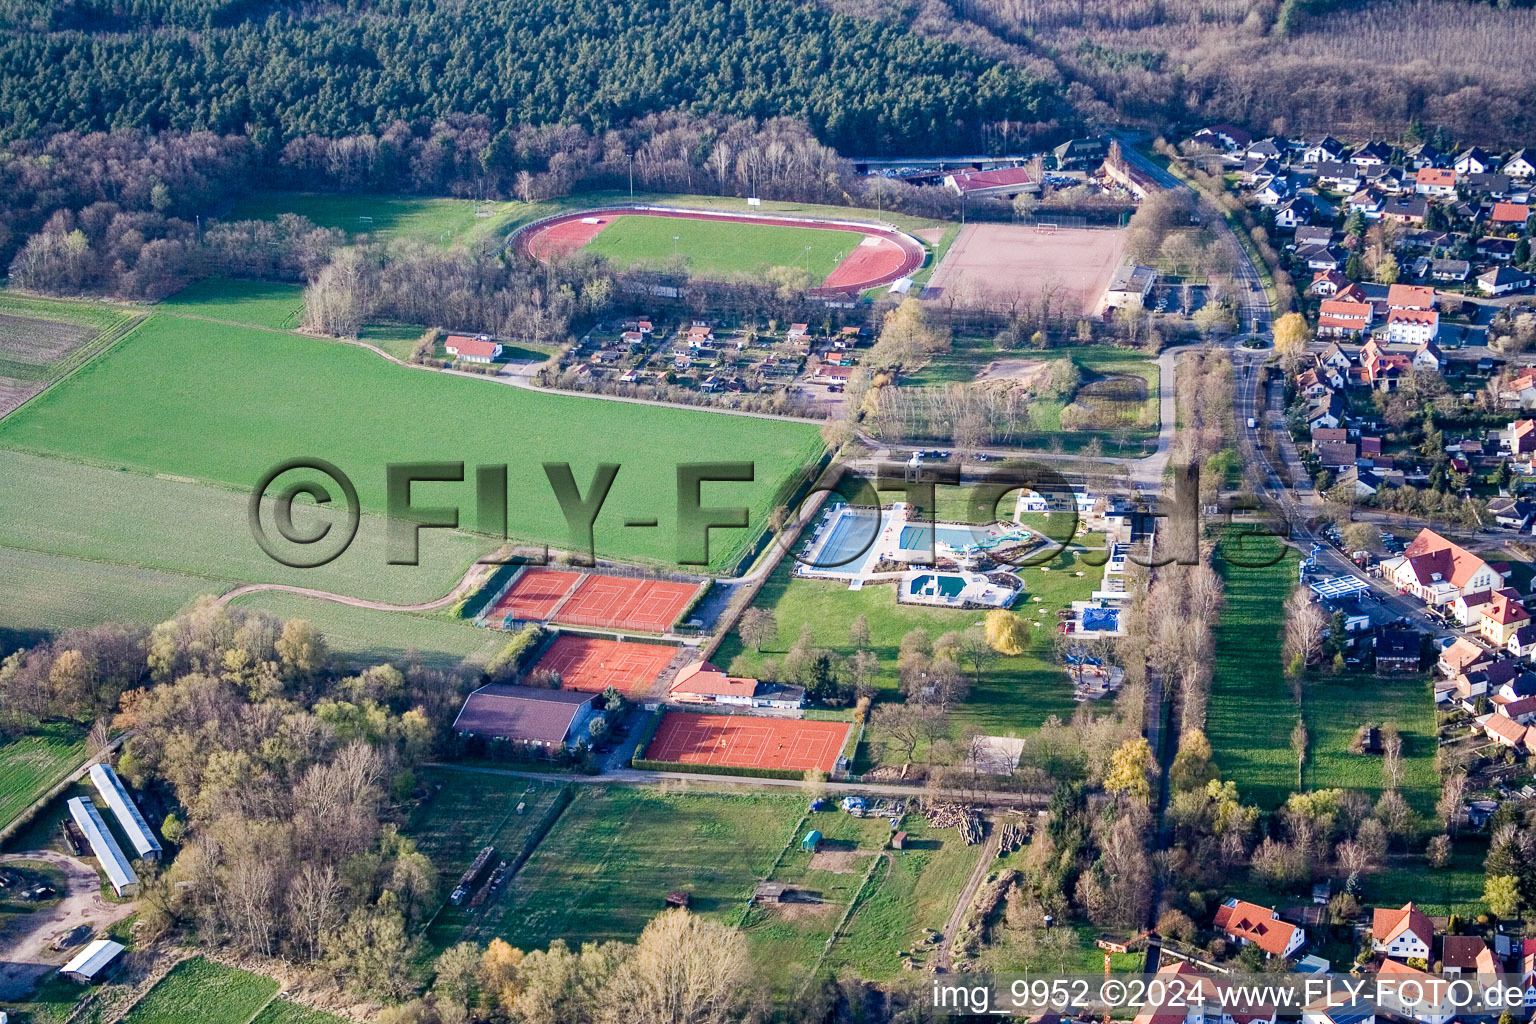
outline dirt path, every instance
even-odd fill
[[[398,612],[422,612],[438,610],[454,603],[482,582],[482,577],[495,567],[477,562],[472,564],[461,579],[447,595],[430,601],[413,604],[393,604],[386,602],[362,599],[340,594],[290,585],[264,583],[242,584],[218,596],[217,603],[222,606],[243,595],[266,591],[291,593],[360,608]]]
[[[944,926],[942,938],[936,950],[936,966],[943,972],[951,972],[953,965],[952,951],[954,939],[965,913],[971,906],[977,890],[984,880],[997,856],[1000,833],[994,824],[983,845],[980,858],[970,877],[958,897],[955,908]]]
[[[97,931],[134,913],[137,903],[111,904],[102,898],[98,873],[95,868],[80,860],[55,851],[29,851],[0,855],[0,864],[21,860],[44,862],[64,872],[67,888],[65,897],[52,908],[17,917],[0,930],[0,1002],[18,1000],[31,991],[43,977],[65,962],[79,947],[57,952],[51,948],[52,941],[59,935],[83,924]]]

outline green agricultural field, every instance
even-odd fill
[[[102,564],[153,570],[201,578],[199,592],[222,592],[241,582],[282,583],[396,603],[421,603],[447,594],[473,562],[494,547],[492,540],[456,531],[425,531],[421,544],[420,566],[388,565],[384,516],[363,515],[354,544],[332,564],[312,569],[291,568],[273,560],[254,541],[248,518],[248,491],[0,450],[0,549],[86,559]],[[295,511],[295,524],[324,523],[340,530],[345,516],[312,505]],[[110,504],[99,500],[110,493]]]
[[[282,997],[275,997],[255,1018],[250,1024],[347,1024],[346,1019],[323,1011],[312,1009]]]
[[[107,348],[144,315],[128,308],[102,303],[35,298],[0,289],[0,419],[9,414],[27,400]]]
[[[300,326],[303,310],[303,289],[299,286],[279,283],[211,278],[198,282],[168,298],[157,307],[159,311],[187,317],[225,321],[275,329],[290,330]]]
[[[318,456],[334,463],[354,479],[365,511],[383,513],[387,464],[424,461],[465,462],[470,481],[416,485],[412,495],[417,505],[457,504],[473,524],[475,465],[510,463],[510,530],[518,539],[566,546],[571,535],[540,463],[567,462],[584,493],[599,461],[622,466],[595,528],[599,555],[657,563],[677,561],[677,465],[702,459],[753,461],[755,482],[705,484],[704,505],[750,507],[754,524],[763,523],[790,475],[814,458],[822,445],[814,427],[800,423],[659,408],[534,392],[395,366],[360,348],[281,333],[170,316],[151,316],[105,355],[0,424],[0,447],[245,489],[283,459]],[[712,531],[709,563],[716,568],[731,564],[750,539],[749,531]],[[655,516],[663,527],[649,532],[623,526],[624,521]]]
[[[144,996],[123,1019],[124,1024],[248,1024],[277,993],[278,983],[271,978],[224,966],[199,957],[180,963]]]
[[[10,825],[17,815],[50,790],[84,762],[86,756],[84,732],[76,726],[54,723],[39,728],[0,745],[0,831]]]
[[[794,267],[808,271],[812,280],[820,283],[859,244],[863,236],[854,232],[725,221],[692,220],[664,217],[622,216],[614,219],[583,250],[603,256],[620,268],[665,266],[680,256],[692,275],[727,278],[739,274],[756,275],[774,267]]]
[[[221,590],[206,578],[16,549],[0,546],[0,576],[5,582],[0,593],[0,652],[34,644],[61,630],[113,621],[151,624],[168,619],[197,596]]]
[[[1283,560],[1266,568],[1247,568],[1216,558],[1226,584],[1226,607],[1214,632],[1216,659],[1207,716],[1207,731],[1222,778],[1235,782],[1242,798],[1268,810],[1279,805],[1297,788],[1296,762],[1289,741],[1299,715],[1282,667],[1283,604],[1297,578],[1295,555],[1288,552]]]
[[[499,934],[521,949],[543,947],[558,937],[574,947],[585,941],[633,940],[651,918],[665,909],[665,895],[674,889],[690,892],[693,911],[734,923],[758,879],[764,877],[792,837],[806,807],[802,793],[726,793],[671,789],[588,785],[580,787],[572,803],[517,876],[507,886],[499,902]]]
[[[412,659],[433,667],[451,669],[465,662],[481,666],[507,642],[509,634],[483,629],[450,617],[448,612],[413,613],[360,608],[290,593],[266,591],[235,597],[231,606],[265,610],[284,619],[301,618],[310,622],[324,633],[333,656],[347,663],[366,666],[388,661],[398,663]]]
[[[502,224],[526,203],[480,203],[469,200],[379,195],[269,192],[253,195],[235,203],[226,220],[274,220],[285,212],[300,215],[321,227],[336,228],[357,236],[364,234],[387,239],[405,239],[440,244],[461,243],[478,239]],[[492,212],[492,217],[480,218],[475,214],[483,206]]]

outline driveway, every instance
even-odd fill
[[[136,903],[112,904],[102,899],[98,874],[95,868],[80,860],[54,851],[31,851],[0,856],[0,864],[20,860],[44,862],[62,871],[66,880],[66,896],[53,907],[16,918],[0,929],[0,1002],[15,1001],[30,993],[45,976],[68,960],[80,947],[55,952],[50,945],[57,936],[85,924],[95,932],[132,914],[137,908]]]

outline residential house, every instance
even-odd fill
[[[1317,368],[1312,368],[1298,375],[1296,385],[1298,393],[1304,398],[1310,401],[1325,396],[1331,389],[1321,380]]]
[[[1452,159],[1431,143],[1426,142],[1408,151],[1408,163],[1416,169],[1427,167],[1445,167],[1450,165]]]
[[[1473,146],[1459,154],[1453,164],[1454,169],[1458,172],[1464,174],[1483,174],[1491,170],[1495,164],[1494,157],[1478,146]]]
[[[1246,186],[1251,186],[1258,182],[1279,174],[1283,171],[1283,167],[1274,157],[1249,157],[1244,162],[1238,173],[1239,182]]]
[[[1414,958],[1429,959],[1434,939],[1434,929],[1428,917],[1410,901],[1400,909],[1376,908],[1373,914],[1371,934],[1373,950],[1399,959]]]
[[[1511,455],[1520,456],[1536,454],[1536,420],[1529,419],[1511,421],[1506,430],[1507,442]],[[1515,392],[1522,400],[1522,407],[1527,396],[1536,404],[1536,374],[1526,373],[1515,379]]]
[[[1533,730],[1529,727],[1499,714],[1494,713],[1486,716],[1481,723],[1484,733],[1490,740],[1513,750],[1529,749],[1531,743],[1530,734]]]
[[[1491,229],[1497,231],[1513,231],[1520,232],[1524,230],[1529,219],[1530,209],[1529,204],[1508,202],[1499,202],[1494,204],[1489,221]]]
[[[1439,316],[1437,312],[1412,309],[1393,309],[1388,312],[1387,323],[1387,339],[1389,344],[1422,346],[1433,342],[1438,334],[1439,326]]]
[[[1341,372],[1347,372],[1354,364],[1354,360],[1342,347],[1338,342],[1332,342],[1318,355],[1317,359],[1320,366],[1327,366]]]
[[[1276,206],[1290,197],[1291,193],[1291,188],[1284,178],[1275,175],[1257,182],[1253,195],[1254,201],[1263,206]]]
[[[490,364],[502,355],[503,345],[486,335],[471,336],[465,335],[449,335],[445,341],[445,352],[463,362],[483,364]]]
[[[1334,161],[1324,161],[1317,164],[1316,171],[1316,180],[1319,186],[1325,186],[1346,194],[1358,191],[1365,180],[1362,168],[1351,163]]]
[[[1338,271],[1347,263],[1347,253],[1335,246],[1325,246],[1310,245],[1297,248],[1297,257],[1312,271]]]
[[[1468,173],[1462,177],[1460,184],[1470,195],[1493,199],[1502,199],[1509,195],[1513,186],[1512,179],[1507,175],[1492,173]]]
[[[1417,1021],[1421,1024],[1447,1024],[1456,1017],[1458,1010],[1455,998],[1450,990],[1453,980],[1425,972],[1389,958],[1383,961],[1378,973],[1376,989],[1382,1009],[1387,1010]]]
[[[1524,532],[1536,515],[1536,503],[1522,499],[1507,497],[1492,498],[1488,503],[1488,512],[1499,526]]]
[[[1436,198],[1454,197],[1456,193],[1456,170],[1425,166],[1416,171],[1414,190],[1416,194]]]
[[[1307,417],[1309,429],[1313,431],[1320,427],[1327,428],[1335,428],[1339,427],[1347,412],[1346,404],[1337,392],[1330,392],[1325,398],[1321,399],[1310,408]]]
[[[1355,337],[1369,330],[1374,314],[1374,308],[1368,303],[1332,299],[1321,302],[1317,330],[1318,337]]]
[[[1470,274],[1471,266],[1470,262],[1464,260],[1448,259],[1437,259],[1430,262],[1430,275],[1434,281],[1464,283]]]
[[[1465,674],[1467,670],[1492,660],[1492,656],[1480,645],[1465,637],[1460,637],[1441,651],[1436,665],[1446,678],[1456,678]],[[1468,619],[1461,624],[1466,625],[1472,621]],[[1485,588],[1484,594],[1489,591],[1491,588]],[[1486,682],[1483,691],[1486,692]]]
[[[1500,173],[1516,179],[1526,179],[1536,176],[1536,151],[1526,148],[1522,148],[1514,153],[1503,165],[1500,169]]]
[[[1508,294],[1530,288],[1533,280],[1529,273],[1510,267],[1499,267],[1485,272],[1477,278],[1478,287],[1486,296],[1496,296]]]
[[[1351,154],[1349,158],[1350,162],[1362,167],[1378,167],[1387,165],[1390,161],[1392,152],[1392,147],[1383,142],[1372,140],[1361,146]]]
[[[1504,236],[1488,235],[1478,240],[1474,248],[1475,253],[1479,256],[1492,261],[1505,264],[1511,263],[1518,245],[1518,240]]]
[[[1246,155],[1251,158],[1272,159],[1278,159],[1284,157],[1290,150],[1290,144],[1287,139],[1272,136],[1254,143],[1247,148]]]
[[[1341,289],[1349,287],[1350,281],[1343,273],[1337,270],[1315,272],[1312,281],[1307,288],[1307,294],[1316,297],[1335,297]]]
[[[1253,141],[1251,134],[1244,130],[1228,124],[1218,124],[1201,129],[1192,136],[1193,141],[1228,151],[1247,150]]]
[[[1375,1008],[1369,999],[1361,996],[1352,996],[1340,987],[1322,998],[1306,1005],[1302,1010],[1301,1024],[1376,1024]]]
[[[1428,214],[1428,198],[1421,196],[1412,197],[1397,197],[1386,200],[1383,204],[1380,215],[1381,219],[1422,227]]]
[[[1315,164],[1338,161],[1346,151],[1346,147],[1336,139],[1331,136],[1325,136],[1309,144],[1304,148],[1301,154],[1301,159],[1304,163]]]
[[[1406,352],[1389,350],[1391,342],[1389,333],[1388,345],[1383,345],[1375,338],[1369,339],[1361,349],[1360,358],[1365,380],[1368,385],[1377,390],[1393,391],[1413,367],[1412,356]],[[1400,311],[1393,310],[1389,317]]]
[[[1529,659],[1536,655],[1536,624],[1528,623],[1518,629],[1511,637],[1506,647],[1510,654],[1517,658]]]
[[[1315,213],[1315,208],[1311,199],[1306,195],[1298,195],[1278,207],[1275,213],[1275,224],[1278,229],[1291,230],[1310,223]]]
[[[1419,672],[1421,648],[1420,634],[1413,629],[1383,628],[1376,637],[1375,652],[1376,670],[1378,674],[1411,674]]]
[[[1518,408],[1527,409],[1536,408],[1536,370],[1526,370],[1518,375],[1498,392],[1501,406],[1508,408]],[[1516,423],[1512,423],[1509,428],[1512,432]],[[1513,451],[1513,437],[1511,433],[1511,448]],[[1531,428],[1522,428],[1522,433]]]
[[[1302,946],[1306,939],[1305,929],[1281,920],[1274,909],[1262,907],[1230,896],[1219,906],[1214,919],[1214,928],[1222,932],[1232,941],[1240,945],[1254,944],[1270,957],[1288,958]]]
[[[1520,602],[1518,593],[1512,589],[1502,588],[1494,593],[1489,602],[1482,608],[1479,625],[1479,633],[1495,647],[1504,647],[1517,629],[1530,621],[1530,615]]]
[[[1312,447],[1320,465],[1334,470],[1355,465],[1358,455],[1356,447],[1353,443],[1346,441],[1321,442],[1314,440]]]
[[[1430,605],[1438,607],[1449,603],[1462,594],[1493,589],[1501,584],[1501,577],[1483,559],[1427,528],[1419,533],[1398,559],[1390,577],[1395,585]]]
[[[1328,245],[1333,241],[1334,231],[1330,226],[1301,226],[1296,229],[1293,244],[1297,246],[1308,245]]]
[[[1442,940],[1442,951],[1441,955],[1442,973],[1452,976],[1459,976],[1465,973],[1484,975],[1502,973],[1496,957],[1481,936],[1467,936],[1445,935]]]
[[[1058,167],[1064,169],[1097,166],[1108,154],[1108,139],[1102,135],[1092,137],[1072,139],[1056,147],[1053,152]]]
[[[1403,284],[1394,284],[1389,286],[1386,301],[1388,309],[1422,310],[1426,311],[1433,310],[1437,303],[1435,289],[1430,286]]]
[[[1359,213],[1368,220],[1379,219],[1386,200],[1380,191],[1371,187],[1366,187],[1358,190],[1348,197],[1345,202],[1346,210],[1350,213]]]

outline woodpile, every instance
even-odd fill
[[[1019,849],[1027,842],[1028,834],[1026,827],[1017,823],[1010,822],[1002,824],[999,830],[999,856],[1005,855]]]
[[[951,803],[939,803],[929,806],[926,815],[929,825],[936,828],[956,828],[965,845],[973,845],[982,841],[984,831],[982,818],[978,811],[966,805]]]

